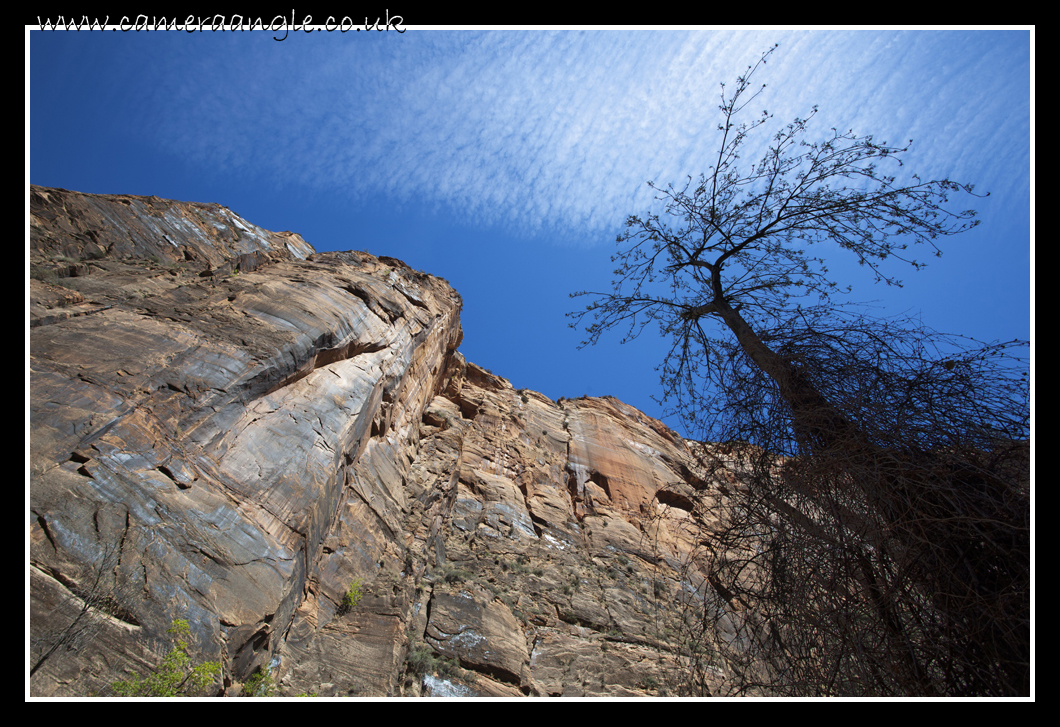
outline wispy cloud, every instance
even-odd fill
[[[644,181],[675,182],[708,169],[715,144],[719,82],[729,82],[776,40],[782,47],[760,75],[768,86],[759,103],[781,124],[819,104],[821,132],[833,125],[873,133],[894,143],[916,138],[919,165],[930,174],[991,175],[991,155],[1026,154],[1026,146],[1012,141],[1029,133],[1028,88],[1011,80],[1026,63],[1017,38],[994,32],[541,31],[429,32],[366,38],[313,38],[314,42],[173,44],[173,52],[188,55],[181,63],[169,57],[139,80],[154,89],[140,126],[153,141],[215,173],[340,193],[356,202],[381,193],[403,204],[437,209],[528,234],[551,228],[576,228],[588,233],[612,229],[625,215],[651,203]]]

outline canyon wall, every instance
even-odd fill
[[[31,193],[30,268],[29,524],[30,692],[36,696],[103,695],[114,680],[149,670],[166,650],[165,630],[177,617],[189,621],[195,658],[223,664],[215,693],[233,695],[255,670],[269,669],[282,695],[371,696],[581,696],[674,694],[682,691],[681,624],[701,583],[694,566],[705,528],[700,500],[721,497],[740,480],[735,463],[706,477],[692,447],[663,424],[611,397],[553,401],[466,361],[459,352],[461,297],[448,283],[392,259],[358,251],[318,253],[297,234],[266,232],[221,206],[117,195],[91,195],[33,186]],[[353,607],[342,603],[352,583],[363,594]]]

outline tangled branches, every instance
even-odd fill
[[[761,333],[799,375],[802,385],[820,393],[820,408],[796,411],[770,380],[733,346],[712,400],[697,399],[695,411],[714,414],[699,421],[713,440],[735,442],[724,449],[702,446],[701,461],[706,470],[740,472],[740,484],[726,497],[703,498],[701,549],[688,565],[701,586],[685,617],[721,651],[727,679],[710,681],[704,668],[690,669],[690,681],[726,694],[985,696],[1028,695],[1030,687],[1030,593],[1029,450],[1025,373],[1011,352],[1017,344],[956,348],[955,341],[900,321],[882,321],[803,310],[798,321]],[[811,435],[826,422],[828,437]]]

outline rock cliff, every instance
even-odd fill
[[[736,469],[700,477],[690,445],[659,422],[611,397],[553,401],[466,361],[459,352],[461,297],[445,281],[367,252],[316,253],[298,234],[263,231],[222,206],[118,195],[91,195],[33,186],[30,191],[30,683],[33,696],[94,695],[128,673],[143,673],[159,661],[165,629],[176,617],[189,620],[196,658],[222,662],[218,693],[235,694],[255,670],[270,669],[282,695],[666,695],[682,677],[672,654],[681,594],[695,589],[696,497],[722,496]],[[342,600],[353,582],[364,594],[351,609]]]

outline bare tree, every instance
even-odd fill
[[[129,623],[137,623],[129,609],[136,599],[135,588],[124,580],[119,572],[124,540],[120,539],[115,542],[101,542],[100,556],[81,581],[75,582],[58,573],[53,574],[62,582],[65,604],[50,614],[46,623],[34,623],[31,638],[31,677],[55,655],[65,650],[78,650],[95,639],[104,623],[103,615],[116,617]]]
[[[722,86],[719,154],[710,172],[680,189],[655,187],[666,213],[629,217],[614,260],[619,263],[611,293],[596,293],[586,310],[571,314],[577,325],[589,314],[586,345],[617,326],[633,339],[650,323],[657,323],[673,343],[660,369],[667,402],[703,440],[738,442],[751,465],[744,486],[705,522],[714,522],[694,569],[702,575],[698,619],[724,650],[734,678],[726,689],[734,694],[758,690],[792,694],[1027,694],[1029,690],[1029,516],[1027,379],[1017,351],[1022,342],[982,345],[929,331],[912,320],[877,319],[832,300],[839,291],[815,249],[830,243],[856,256],[878,282],[901,285],[882,265],[891,257],[920,268],[909,250],[918,245],[939,256],[936,239],[975,227],[975,211],[947,209],[949,194],[973,194],[973,186],[912,176],[902,182],[881,170],[909,151],[833,129],[824,141],[804,141],[813,112],[777,131],[759,163],[746,166],[739,155],[750,134],[770,119],[766,113],[743,125],[734,120],[759,93],[749,82],[774,51],[775,46],[741,77],[730,96]],[[714,466],[709,448],[703,465]]]

